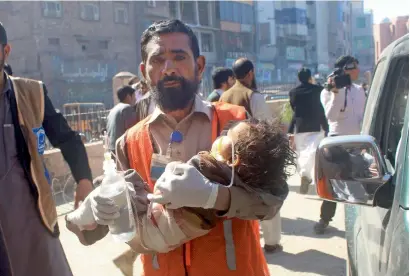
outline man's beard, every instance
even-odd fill
[[[152,87],[151,94],[153,99],[156,103],[162,110],[171,111],[180,110],[186,108],[189,104],[195,97],[198,91],[199,82],[196,78],[193,80],[188,80],[182,77],[170,76],[165,76],[162,80],[158,81],[157,86]],[[169,88],[165,87],[165,83],[171,81],[175,82],[179,82],[180,86],[178,87],[171,87]]]

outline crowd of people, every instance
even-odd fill
[[[189,26],[178,20],[168,20],[153,23],[142,35],[140,70],[144,79],[132,78],[127,86],[120,87],[117,92],[119,102],[110,112],[107,119],[107,146],[122,170],[132,170],[129,188],[134,208],[146,221],[135,218],[140,230],[134,239],[128,242],[139,262],[145,275],[269,275],[264,253],[271,254],[282,250],[280,209],[289,192],[287,181],[289,166],[296,165],[301,178],[300,193],[306,194],[313,181],[314,155],[320,140],[327,136],[359,134],[366,94],[362,87],[355,84],[339,89],[316,85],[309,69],[302,68],[297,76],[301,84],[289,93],[293,117],[287,135],[267,104],[263,95],[257,89],[254,64],[247,58],[238,58],[231,68],[217,68],[212,74],[214,89],[206,100],[197,95],[206,62],[200,51],[197,37]],[[60,148],[77,182],[75,208],[84,201],[91,202],[89,208],[83,208],[84,214],[94,219],[92,223],[80,226],[87,231],[73,231],[83,242],[85,233],[100,230],[99,240],[107,234],[106,225],[112,224],[119,212],[112,200],[102,203],[93,185],[86,152],[80,136],[70,129],[62,115],[54,109],[42,82],[12,76],[11,68],[5,67],[10,51],[5,28],[0,24],[0,123],[0,142],[3,160],[0,169],[0,275],[72,275],[58,236],[57,213],[51,195],[49,174],[42,160],[46,135],[54,147]],[[184,210],[200,219],[199,230],[195,235],[183,231],[169,218],[176,214],[175,210]],[[324,201],[315,231],[319,234],[324,233],[336,210],[336,203]],[[359,73],[358,60],[350,56],[342,56],[336,62],[335,67],[340,68],[355,82]],[[158,215],[166,218],[161,226],[155,225],[146,215],[156,203]],[[184,238],[176,241],[171,230],[177,228],[184,233]],[[163,241],[149,239],[156,230]],[[262,229],[264,246],[260,244],[259,225]],[[189,225],[188,214],[184,221]]]

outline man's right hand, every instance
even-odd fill
[[[333,77],[329,77],[327,81],[327,83],[331,85],[333,88],[332,87],[331,92],[336,93],[338,93],[338,89],[336,87],[336,83],[335,85],[334,79]]]

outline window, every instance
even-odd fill
[[[128,24],[128,10],[125,8],[115,8],[115,13],[114,17],[115,23],[122,24]]]
[[[356,27],[359,28],[366,28],[366,18],[364,17],[359,17],[357,18],[356,19]]]
[[[62,17],[62,5],[60,1],[43,1],[42,4],[42,12],[44,17],[51,17],[58,18]]]
[[[156,7],[156,1],[154,0],[149,0],[151,1],[147,1],[147,6],[150,7]]]
[[[213,38],[212,34],[206,33],[201,33],[201,48],[202,52],[214,52]]]
[[[209,26],[213,25],[211,23],[210,14],[209,10],[211,2],[203,1],[198,1],[198,5],[199,21],[200,25],[205,26]]]
[[[109,41],[105,40],[106,41],[99,41],[99,49],[103,50],[107,50],[108,48]]]
[[[60,39],[58,38],[48,38],[48,44],[54,46],[60,46]]]
[[[178,18],[178,6],[179,2],[173,1],[169,1],[169,9],[171,17],[171,18],[176,19]]]
[[[98,21],[100,18],[100,13],[99,4],[93,3],[81,3],[81,19],[85,20],[94,21]]]
[[[271,43],[270,32],[270,23],[259,23],[260,42],[260,45],[266,45]]]
[[[181,3],[180,1],[181,9],[181,17],[182,21],[183,21],[190,24],[197,24],[196,19],[196,2],[194,2],[182,1]]]
[[[398,144],[402,134],[402,130],[404,123],[406,108],[408,100],[409,88],[409,62],[408,58],[402,58],[398,63],[396,67],[399,70],[395,71],[399,74],[394,74],[393,78],[394,78],[391,82],[391,89],[389,95],[393,97],[390,114],[390,121],[386,123],[389,125],[384,128],[385,132],[383,141],[387,142],[384,147],[384,151],[387,147],[387,157],[393,166],[395,168],[395,160]]]
[[[84,39],[77,39],[77,41],[79,44],[83,52],[87,51],[89,47],[89,41]]]

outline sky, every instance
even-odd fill
[[[409,15],[410,5],[410,1],[406,0],[364,0],[364,9],[373,9],[374,21],[375,24],[380,23],[385,17],[392,18],[404,15]]]

